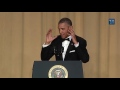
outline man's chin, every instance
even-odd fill
[[[61,36],[62,39],[66,38],[64,37],[66,36]]]
[[[61,36],[62,40],[63,39],[67,38],[67,36]]]

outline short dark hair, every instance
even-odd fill
[[[72,26],[72,21],[68,18],[65,17],[61,19],[60,20],[58,23],[58,24],[62,23],[66,23],[71,26]]]

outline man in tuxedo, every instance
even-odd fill
[[[73,29],[72,22],[69,18],[62,18],[58,23],[58,27],[60,35],[52,37],[54,36],[52,36],[52,32],[51,28],[47,33],[46,36],[46,40],[42,47],[41,54],[41,60],[44,61],[50,60],[50,58],[54,55],[55,55],[56,61],[73,61],[77,60],[77,61],[81,60],[84,64],[85,63],[89,61],[89,56],[88,52],[86,48],[87,44],[86,40],[81,37],[77,36],[74,31]]]

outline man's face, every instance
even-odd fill
[[[68,35],[69,31],[69,29],[72,27],[70,26],[66,23],[60,23],[58,26],[59,32],[62,38],[66,38],[70,35]]]

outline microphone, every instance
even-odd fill
[[[58,50],[54,45],[54,54],[58,55],[57,56],[61,55],[64,51],[64,47],[61,47],[61,49],[58,48]]]

